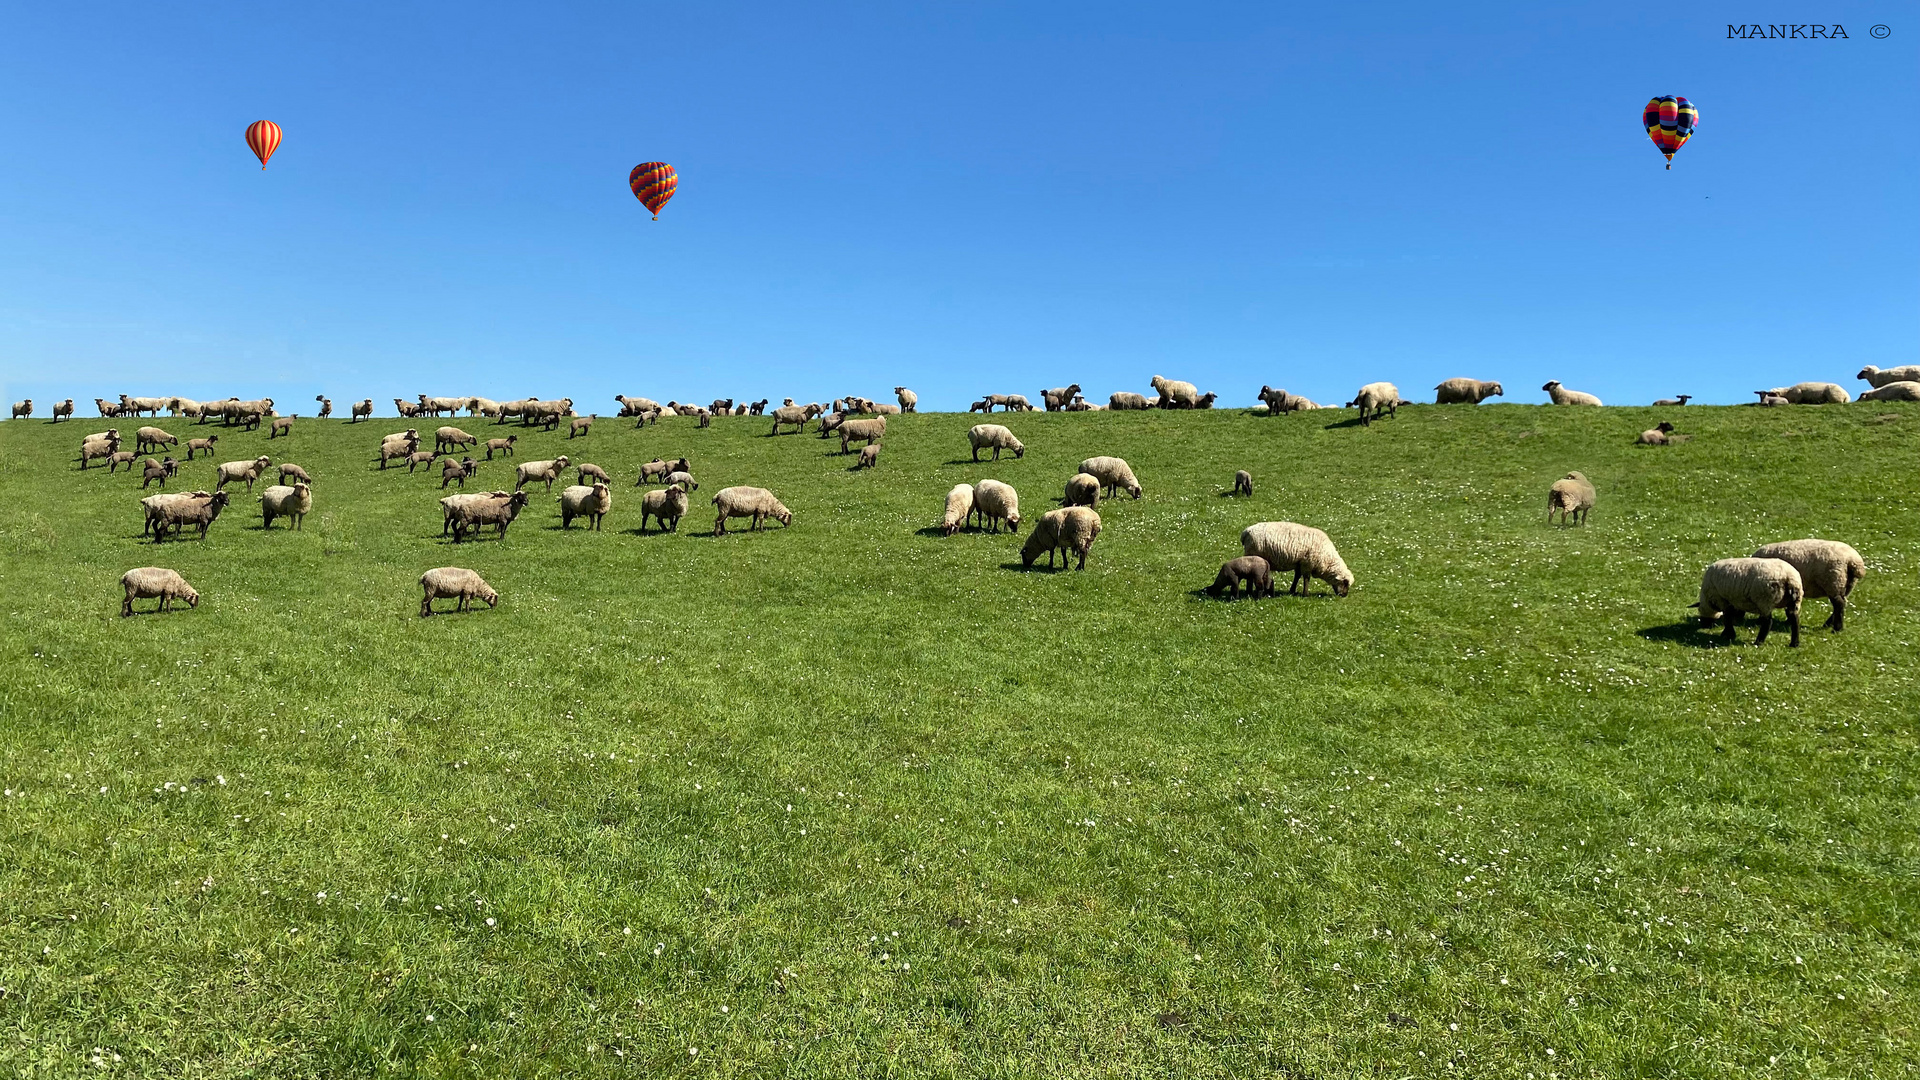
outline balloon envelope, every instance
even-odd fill
[[[1660,96],[1650,100],[1643,112],[1643,123],[1649,136],[1670,163],[1674,154],[1693,134],[1698,122],[1698,110],[1687,98],[1675,96]]]
[[[663,162],[645,162],[635,167],[630,174],[630,187],[633,193],[653,214],[656,221],[660,211],[673,196],[677,188],[677,174],[672,166]]]
[[[246,142],[262,163],[263,170],[280,143],[282,138],[282,132],[279,126],[271,121],[261,120],[250,125],[246,131]]]

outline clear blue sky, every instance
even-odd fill
[[[1720,402],[1802,378],[1854,383],[1857,367],[1920,361],[1920,8],[1832,1],[1792,15],[1842,23],[1849,41],[1727,41],[1725,23],[1786,18],[1771,1],[1721,10],[1688,5],[1125,5],[1112,3],[11,5],[0,45],[0,379],[9,398],[149,394],[275,396],[284,411],[311,409],[311,396],[567,395],[603,411],[616,391],[665,398],[883,396],[904,381],[932,408],[1077,381],[1096,399],[1167,373],[1246,404],[1263,381],[1338,404],[1362,381],[1392,379],[1412,398],[1452,374],[1500,379],[1523,402],[1549,377],[1624,404],[1684,391]],[[1668,172],[1638,123],[1648,97],[1688,95],[1702,110],[1700,131]],[[653,158],[679,168],[680,193],[655,223],[625,189],[630,167]],[[286,142],[263,174],[242,142],[245,126],[264,117],[282,125]]]

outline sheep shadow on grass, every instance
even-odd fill
[[[1005,562],[999,565],[1001,569],[1025,573],[1036,573],[1053,574],[1063,572],[1073,572],[1070,559],[1067,564],[1052,567],[1036,562],[1030,566],[1024,565],[1018,561]]]
[[[1718,629],[1710,631],[1703,629],[1697,619],[1688,618],[1669,624],[1646,627],[1636,631],[1637,636],[1650,641],[1674,643],[1690,648],[1711,649],[1722,647]]]
[[[1323,425],[1325,430],[1333,430],[1349,428],[1359,426],[1364,427],[1369,425],[1364,424],[1358,416],[1355,416]]]

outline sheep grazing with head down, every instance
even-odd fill
[[[1024,446],[1006,427],[996,424],[980,424],[970,428],[968,435],[973,461],[978,462],[980,450],[989,448],[993,449],[993,460],[998,461],[1002,450],[1011,450],[1016,458],[1024,457]]]
[[[174,600],[182,600],[191,608],[197,608],[199,595],[177,571],[159,567],[142,567],[127,571],[120,579],[124,589],[121,617],[133,616],[133,600],[138,599],[158,599],[156,612],[167,611]]]
[[[1654,428],[1641,432],[1635,443],[1639,445],[1665,446],[1670,444],[1670,434],[1675,430],[1675,426],[1670,422],[1663,421]]]
[[[469,455],[458,461],[450,457],[444,459],[442,463],[442,490],[451,483],[457,483],[463,490],[465,480],[477,475],[477,462]]]
[[[442,426],[435,430],[435,450],[439,452],[447,452],[470,447],[478,447],[479,438],[455,426]]]
[[[1242,530],[1241,539],[1244,554],[1264,558],[1272,572],[1293,571],[1289,593],[1310,594],[1312,577],[1326,581],[1337,596],[1347,597],[1354,582],[1353,576],[1324,530],[1294,523],[1281,521],[1257,523]]]
[[[596,482],[611,484],[611,477],[604,469],[595,464],[582,462],[576,465],[579,480],[580,484],[590,484]]]
[[[950,537],[964,526],[974,511],[974,486],[963,483],[955,486],[947,493],[941,525],[942,535]]]
[[[1233,495],[1238,496],[1244,495],[1249,497],[1253,495],[1253,480],[1250,472],[1246,470],[1237,470],[1234,477]]]
[[[136,450],[140,452],[157,451],[164,447],[173,447],[179,444],[178,438],[160,428],[144,426],[136,431]]]
[[[661,531],[677,531],[678,522],[685,514],[689,506],[688,493],[678,485],[645,492],[642,498],[643,517],[640,531],[644,532],[649,517],[655,519],[656,525]]]
[[[1141,497],[1142,489],[1125,459],[1108,456],[1101,456],[1086,459],[1079,463],[1078,472],[1096,477],[1100,482],[1106,494],[1110,497],[1123,490],[1136,500]]]
[[[1874,365],[1865,365],[1855,377],[1869,382],[1871,387],[1879,388],[1893,382],[1915,381],[1920,383],[1920,365],[1904,365],[1886,369],[1881,369]]]
[[[551,486],[571,463],[564,454],[554,459],[528,462],[517,465],[515,490],[517,490],[532,482],[544,482],[547,492],[551,493]]]
[[[1596,487],[1580,472],[1574,470],[1552,484],[1548,499],[1548,522],[1552,523],[1555,512],[1560,514],[1560,524],[1565,525],[1570,516],[1575,524],[1582,524],[1586,521],[1597,498]]]
[[[973,508],[980,518],[980,522],[988,526],[990,532],[998,533],[1001,522],[1006,522],[1009,531],[1017,533],[1021,518],[1018,506],[1018,494],[1012,486],[996,480],[984,479],[974,487]]]
[[[457,598],[456,611],[467,612],[475,599],[485,602],[491,608],[497,606],[498,594],[478,573],[470,569],[453,567],[440,567],[425,572],[419,580],[423,590],[420,615],[427,618],[433,614],[432,602],[437,599]]]
[[[1447,379],[1436,386],[1436,404],[1478,404],[1493,396],[1505,396],[1500,382],[1458,377]]]
[[[1864,561],[1855,549],[1843,542],[1810,538],[1765,545],[1754,553],[1753,558],[1782,560],[1795,568],[1801,579],[1803,599],[1828,598],[1833,612],[1823,625],[1836,633],[1842,632],[1848,596],[1865,572]]]
[[[749,486],[736,486],[723,489],[711,500],[717,511],[714,535],[725,535],[725,521],[731,517],[748,517],[752,519],[752,530],[758,531],[766,519],[779,520],[783,527],[790,527],[792,513],[768,490]]]
[[[1711,628],[1718,617],[1723,623],[1722,641],[1729,644],[1735,641],[1737,624],[1745,613],[1757,615],[1760,621],[1756,644],[1763,644],[1771,631],[1773,609],[1785,609],[1791,634],[1789,647],[1798,647],[1800,643],[1799,611],[1804,595],[1804,586],[1798,571],[1787,561],[1771,558],[1735,558],[1716,561],[1704,570],[1697,607],[1703,628]]]
[[[1089,473],[1082,471],[1070,478],[1066,483],[1062,500],[1064,505],[1081,505],[1097,509],[1101,492],[1101,482],[1099,478]]]
[[[291,463],[283,463],[277,466],[280,483],[287,484],[290,479],[311,484],[313,479],[301,466]]]
[[[383,437],[379,451],[380,468],[384,470],[389,460],[404,460],[418,450],[418,433],[416,429],[408,429],[404,432],[394,433]]]
[[[574,517],[583,516],[589,520],[589,530],[599,531],[602,520],[611,507],[610,486],[602,481],[589,486],[579,485],[566,487],[559,497],[563,529],[569,528]]]
[[[1023,568],[1031,568],[1042,550],[1048,554],[1048,566],[1052,569],[1055,552],[1061,555],[1063,569],[1076,553],[1079,557],[1076,569],[1083,569],[1092,545],[1102,529],[1101,519],[1095,510],[1084,506],[1070,506],[1046,512],[1036,523],[1022,549],[1021,555]]]
[[[1920,381],[1889,381],[1858,395],[1858,401],[1920,401]]]
[[[1789,387],[1778,388],[1756,393],[1784,397],[1789,404],[1800,405],[1845,404],[1851,402],[1851,397],[1845,389],[1836,384],[1824,382],[1802,382]]]
[[[1274,595],[1271,567],[1265,559],[1258,556],[1247,555],[1222,563],[1214,582],[1206,591],[1217,598],[1234,599],[1243,592],[1249,599]]]
[[[289,518],[290,527],[297,530],[303,530],[304,517],[310,512],[312,505],[310,486],[303,481],[290,486],[274,485],[265,489],[260,497],[263,516],[263,529],[271,527],[276,516]]]
[[[1553,404],[1560,405],[1601,406],[1602,401],[1594,394],[1566,389],[1559,380],[1552,380],[1543,385],[1542,389],[1548,394]]]

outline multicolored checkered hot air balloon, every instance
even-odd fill
[[[657,221],[659,212],[673,196],[677,188],[677,173],[671,165],[663,162],[645,162],[635,167],[630,174],[630,187],[633,193],[653,214],[653,219]]]
[[[262,120],[249,125],[245,134],[247,144],[261,162],[263,171],[268,161],[282,140],[282,132],[279,126],[271,121]]]
[[[1666,158],[1670,170],[1673,155],[1693,134],[1698,122],[1698,110],[1687,98],[1669,95],[1656,97],[1650,100],[1643,113],[1643,122],[1649,136]]]

